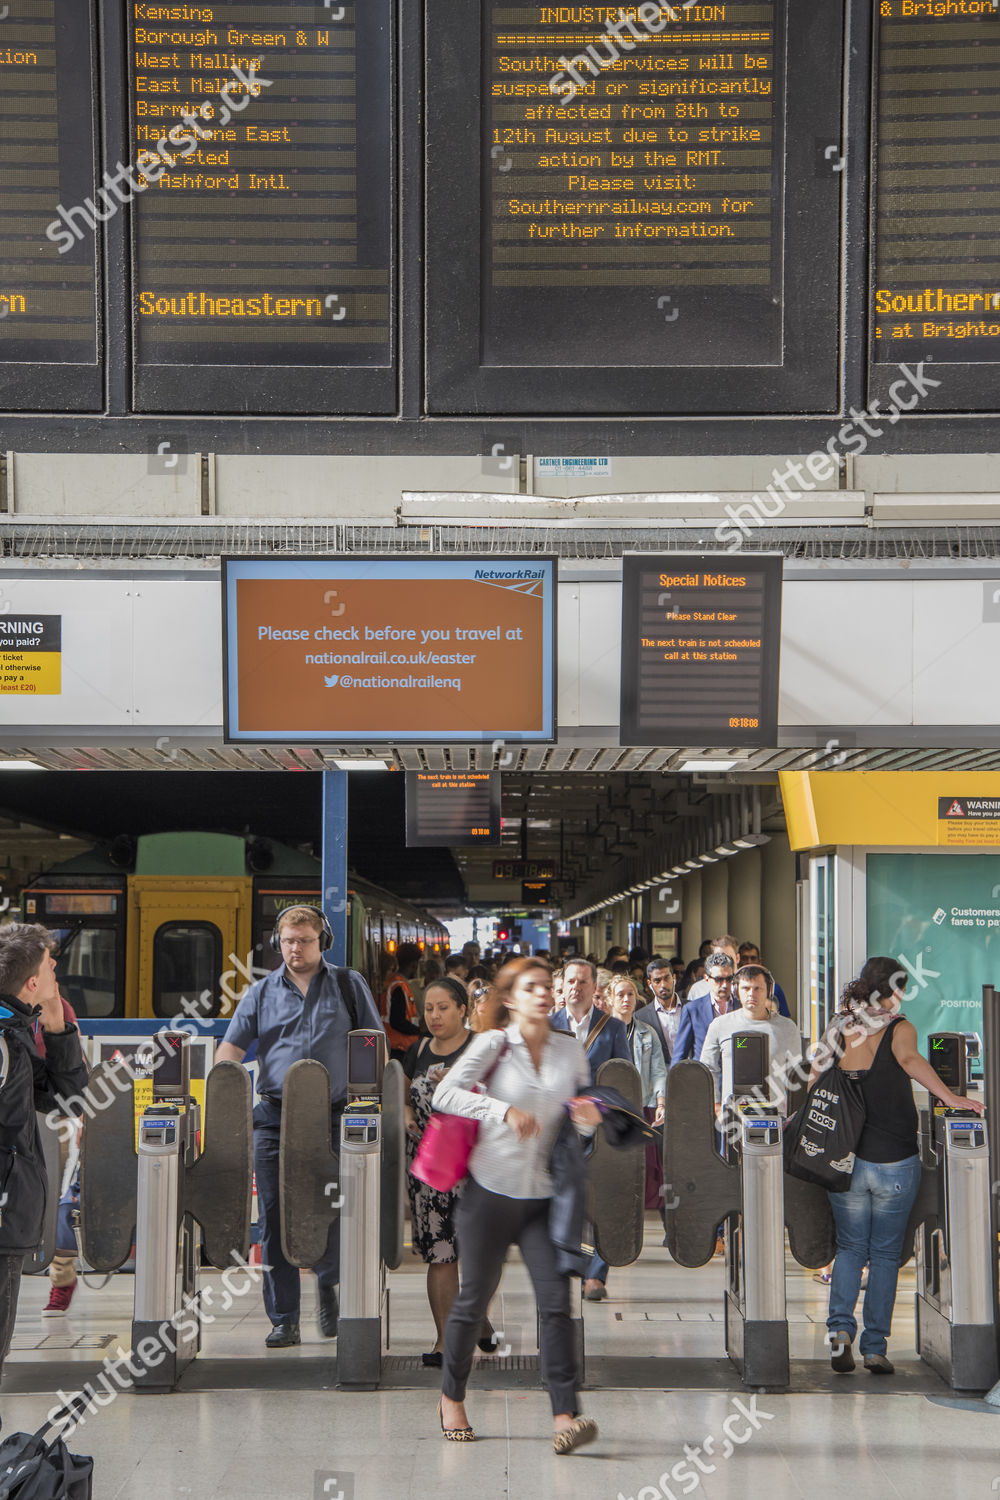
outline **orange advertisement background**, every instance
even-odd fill
[[[238,689],[238,731],[301,735],[369,732],[387,736],[421,733],[473,735],[503,727],[510,735],[544,730],[543,673],[543,598],[482,581],[427,579],[348,579],[329,576],[323,579],[237,579],[236,586]],[[420,653],[476,655],[473,665],[406,662],[306,664],[306,655],[375,656],[382,652],[415,658]],[[333,674],[355,678],[461,678],[463,687],[363,688],[325,687],[324,678]],[[365,641],[364,626],[416,630],[416,640]],[[257,638],[261,625],[284,630],[309,630],[309,640],[277,641]],[[455,628],[488,629],[499,627],[501,640],[455,640]],[[324,626],[331,629],[358,628],[360,641],[315,639],[315,632]],[[450,632],[450,639],[422,642],[424,628]],[[506,640],[506,631],[521,630],[522,640]],[[323,600],[336,587],[336,598]]]

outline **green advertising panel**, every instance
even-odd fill
[[[982,1035],[982,985],[1000,982],[1000,853],[968,854],[893,853],[867,855],[867,954],[895,956],[909,975],[903,1012],[917,1027],[921,1051],[928,1055],[927,1036],[939,1031],[975,1031]]]

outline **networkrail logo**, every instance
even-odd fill
[[[485,567],[475,569],[474,579],[524,594],[539,595],[543,590],[546,573],[544,569],[523,568],[519,569],[508,569]]]

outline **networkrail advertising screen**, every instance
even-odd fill
[[[132,0],[127,4],[132,157],[142,184],[134,219],[134,332],[138,364],[349,366],[384,365],[390,360],[391,109],[390,0],[337,4],[212,4],[159,6]]]
[[[226,680],[226,739],[230,742],[438,742],[504,740],[541,742],[554,740],[556,563],[552,557],[492,557],[488,558],[223,560],[223,580]]]

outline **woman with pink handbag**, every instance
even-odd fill
[[[570,1275],[559,1268],[548,1224],[553,1185],[547,1164],[568,1110],[577,1127],[591,1132],[601,1121],[596,1105],[578,1096],[589,1087],[590,1071],[582,1045],[573,1035],[555,1031],[548,1022],[553,1003],[550,968],[536,958],[517,958],[505,965],[496,978],[497,1024],[505,1028],[479,1033],[438,1086],[433,1099],[434,1109],[480,1123],[469,1161],[469,1177],[457,1209],[456,1222],[464,1279],[446,1324],[440,1421],[443,1437],[456,1443],[475,1440],[464,1409],[466,1387],[482,1319],[501,1278],[508,1247],[517,1244],[531,1276],[540,1318],[541,1368],[553,1411],[553,1451],[564,1455],[597,1437],[596,1422],[578,1413],[578,1374],[570,1312]]]
[[[430,1035],[419,1040],[408,1052],[403,1067],[409,1082],[406,1108],[408,1185],[410,1204],[413,1253],[420,1255],[427,1265],[427,1294],[437,1333],[434,1349],[421,1355],[424,1366],[441,1368],[444,1325],[459,1287],[458,1247],[455,1226],[455,1214],[462,1184],[438,1189],[412,1171],[430,1119],[434,1092],[449,1067],[463,1055],[474,1038],[466,1028],[470,1000],[462,982],[448,976],[429,981],[424,998],[424,1020]],[[494,1342],[492,1326],[486,1320],[478,1346],[485,1352],[493,1352]]]

